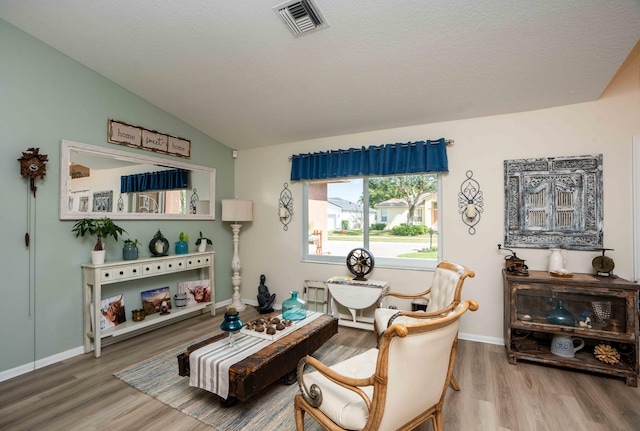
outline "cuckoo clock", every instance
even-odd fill
[[[18,160],[21,165],[21,175],[26,178],[30,178],[30,186],[35,198],[37,188],[35,185],[35,180],[38,176],[42,180],[46,174],[46,163],[48,160],[48,156],[43,154],[39,154],[39,148],[29,148],[27,151],[22,153],[22,157]]]

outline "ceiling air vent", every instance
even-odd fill
[[[310,0],[295,0],[288,1],[273,8],[295,37],[298,37],[307,33],[327,27],[326,21],[315,4]]]

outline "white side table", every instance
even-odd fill
[[[370,307],[377,303],[381,295],[387,292],[389,287],[389,282],[382,280],[375,280],[357,281],[347,277],[332,277],[326,282],[328,287],[331,299],[331,311],[334,317],[339,318],[338,325],[353,327],[362,329],[373,330],[373,318],[361,315],[357,315],[357,310],[361,311]],[[351,315],[340,314],[336,303],[340,304],[348,309]]]

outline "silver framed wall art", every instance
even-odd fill
[[[602,154],[594,155],[508,160],[504,161],[505,201],[505,246],[520,248],[560,248],[582,250],[593,250],[603,247]]]

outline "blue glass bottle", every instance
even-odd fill
[[[283,318],[294,321],[304,319],[306,316],[306,302],[302,299],[298,298],[298,291],[291,291],[291,297],[283,302],[282,307],[283,312],[282,313]]]

